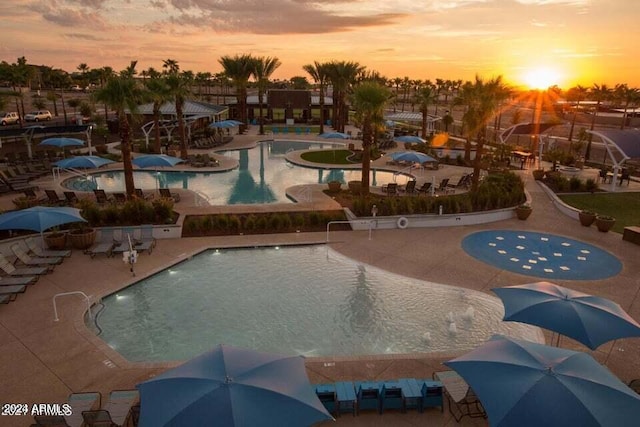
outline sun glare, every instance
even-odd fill
[[[529,70],[524,76],[524,81],[530,88],[535,89],[546,89],[550,87],[559,83],[559,79],[560,77],[557,71],[547,67],[539,67]]]

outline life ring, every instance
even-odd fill
[[[408,219],[405,217],[400,217],[397,221],[397,227],[401,229],[406,229],[409,223]]]

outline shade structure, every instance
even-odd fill
[[[61,148],[73,146],[83,146],[85,142],[77,138],[57,137],[52,138],[48,138],[41,141],[39,145],[44,146],[52,146]]]
[[[78,222],[87,222],[80,214],[80,210],[75,208],[65,207],[50,207],[36,206],[29,208],[5,213],[0,216],[0,229],[5,230],[29,230],[42,232],[52,227],[69,223]]]
[[[426,143],[426,140],[417,136],[411,135],[406,135],[402,136],[398,136],[393,139],[398,142],[409,143]]]
[[[547,282],[537,282],[529,284],[492,289],[503,302],[505,309],[504,320],[521,322],[542,327],[574,339],[593,349],[608,341],[625,337],[640,336],[640,325],[616,303],[607,299],[586,294]]]
[[[436,162],[437,160],[432,157],[420,152],[412,151],[401,151],[395,152],[390,154],[391,158],[396,161],[401,161],[419,163],[423,163]]]
[[[175,157],[162,154],[151,154],[149,155],[142,155],[137,157],[132,160],[132,164],[136,166],[141,168],[168,167],[172,167],[179,163],[183,162],[184,160],[180,158]]]
[[[588,354],[496,335],[487,342],[469,353],[445,363],[461,375],[477,395],[486,411],[490,427],[516,426],[521,427],[564,427],[568,426],[595,427],[629,427],[637,425],[640,414],[640,396],[624,384],[605,367],[601,365]]]
[[[215,122],[209,124],[209,127],[214,128],[231,128],[236,127],[242,124],[242,122],[235,120],[234,120],[228,119],[230,120],[226,120]]]
[[[107,164],[114,163],[112,160],[107,159],[97,156],[77,156],[61,160],[54,163],[57,167],[64,168],[83,168],[87,169],[98,168]]]
[[[140,427],[180,426],[185,425],[196,427],[216,425],[225,426],[297,426],[310,425],[323,420],[332,419],[318,398],[306,375],[304,360],[301,356],[284,356],[257,352],[225,345],[220,346],[152,379],[137,385],[141,395]]]
[[[327,132],[320,134],[319,137],[329,139],[349,139],[350,137],[348,134],[340,132]]]

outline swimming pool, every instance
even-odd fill
[[[541,337],[539,329],[528,325],[501,321],[504,311],[500,299],[484,293],[407,278],[356,262],[324,246],[207,250],[186,261],[139,282],[104,299],[104,308],[96,318],[103,340],[130,361],[159,361],[186,360],[220,343],[284,354],[301,354],[309,356],[356,355],[468,350],[485,341],[494,333],[503,333],[536,341]]]
[[[503,230],[493,230],[473,233],[463,239],[462,246],[467,253],[475,258],[499,268],[524,275],[546,278],[572,280],[594,280],[607,278],[618,274],[622,268],[621,262],[613,255],[592,245],[565,237],[556,235],[523,231]]]
[[[163,188],[177,188],[188,189],[196,192],[211,205],[254,204],[292,202],[286,195],[286,188],[296,185],[304,184],[325,183],[332,180],[337,180],[345,183],[352,180],[361,180],[361,170],[323,169],[313,169],[296,166],[284,160],[286,153],[292,150],[331,148],[333,144],[299,141],[262,141],[256,148],[218,153],[238,160],[239,168],[224,172],[205,172],[161,170],[157,172],[146,170],[134,170],[134,180],[136,187],[146,190],[155,190],[156,186]],[[63,185],[70,190],[79,191],[92,191],[98,188],[110,192],[121,192],[125,190],[123,171],[104,171],[90,174],[86,177],[74,177],[64,181]],[[403,185],[410,178],[405,175],[397,175],[391,172],[371,171],[371,185],[383,185],[393,181]]]

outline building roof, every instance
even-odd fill
[[[418,122],[422,122],[422,113],[410,112],[398,112],[396,113],[392,113],[385,116],[385,120],[397,121]],[[432,115],[427,115],[427,121],[433,122],[441,119],[441,117]]]
[[[228,109],[228,107],[190,100],[186,100],[184,104],[183,111],[183,116],[200,115],[214,116],[219,115]],[[162,115],[176,115],[175,102],[169,101],[161,106],[160,111]],[[137,114],[148,115],[153,115],[153,103],[141,105],[137,108]]]

